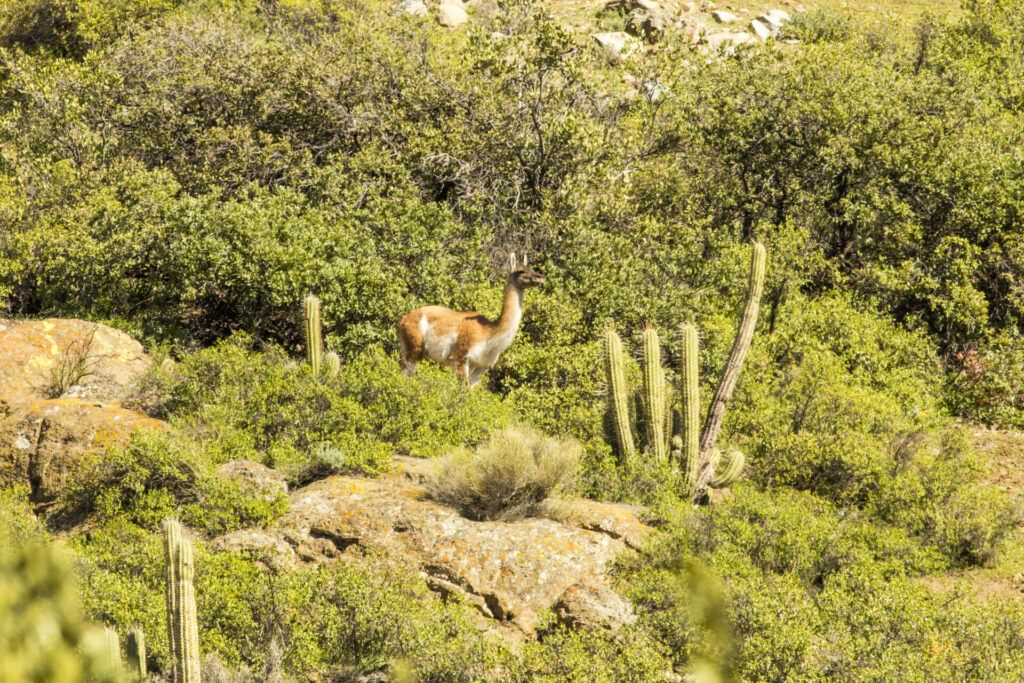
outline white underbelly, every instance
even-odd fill
[[[420,323],[420,329],[423,336],[423,342],[424,350],[429,358],[434,361],[442,364],[450,362],[454,352],[457,340],[457,333],[452,333],[445,335],[436,334],[433,329],[427,322],[426,318],[421,318]]]

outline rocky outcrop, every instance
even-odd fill
[[[154,430],[166,428],[165,423],[122,408],[75,399],[56,399],[36,402],[16,411],[0,423],[0,487],[19,484],[29,487],[31,500],[38,503],[51,501],[59,496],[79,460],[87,454],[101,451],[111,446],[124,446],[138,430]]]
[[[468,16],[464,8],[462,0],[443,0],[437,11],[439,23],[444,26],[453,28],[462,25],[468,21]]]
[[[524,634],[533,633],[539,615],[550,608],[564,623],[583,624],[614,632],[634,619],[629,602],[613,591],[607,565],[617,554],[642,545],[651,531],[636,518],[636,508],[586,501],[571,507],[563,523],[541,518],[509,522],[477,522],[465,519],[449,508],[424,498],[418,479],[422,476],[422,467],[401,462],[390,475],[380,479],[335,476],[296,490],[290,496],[290,510],[269,530],[232,532],[213,541],[214,548],[250,551],[277,562],[324,562],[357,558],[368,550],[415,563],[431,588],[443,594],[463,597],[505,629]]]
[[[248,460],[232,460],[218,467],[217,471],[219,475],[225,479],[235,481],[254,496],[263,500],[271,501],[287,493],[287,485],[278,472],[262,464]]]
[[[0,417],[36,401],[58,397],[79,398],[103,402],[116,402],[122,398],[135,378],[151,366],[151,362],[140,343],[124,333],[107,326],[80,320],[47,319],[21,322],[7,326],[0,333]]]

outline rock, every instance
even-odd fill
[[[749,33],[743,32],[725,31],[721,31],[704,36],[704,40],[706,45],[712,48],[721,48],[730,45],[734,46],[743,44],[755,39]]]
[[[414,16],[424,16],[428,14],[428,9],[425,3],[421,0],[402,0],[398,6],[398,10],[402,13]]]
[[[210,549],[216,551],[230,551],[239,552],[258,559],[271,566],[292,566],[298,564],[298,557],[290,545],[280,537],[259,529],[245,529],[232,532],[216,538],[209,545]]]
[[[696,19],[691,18],[686,20],[682,28],[682,34],[685,40],[692,45],[698,43],[703,35],[707,32],[707,27],[701,22]]]
[[[696,4],[693,2],[685,2],[681,7],[681,11],[688,14],[693,13],[696,9]]]
[[[283,478],[276,471],[257,462],[246,460],[232,460],[220,466],[217,471],[224,478],[237,481],[256,496],[270,502],[279,496],[287,493],[287,486]]]
[[[652,0],[632,0],[633,8],[631,9],[641,9],[653,12],[663,12],[662,8],[659,3]]]
[[[637,621],[630,602],[604,585],[596,585],[585,583],[577,583],[567,588],[551,609],[560,623],[573,628],[584,625],[616,633],[624,626]]]
[[[668,15],[660,9],[651,10],[643,9],[637,9],[632,12],[627,23],[627,30],[634,35],[651,42],[657,42],[664,34],[668,28],[670,23]]]
[[[476,522],[464,518],[448,507],[424,499],[423,491],[403,466],[381,479],[334,476],[290,493],[290,510],[267,531],[235,532],[214,540],[213,547],[239,549],[289,558],[279,541],[285,542],[296,556],[310,563],[360,558],[366,551],[417,565],[432,590],[464,598],[509,634],[531,634],[541,613],[557,606],[563,620],[613,631],[633,619],[628,601],[612,591],[608,563],[620,553],[642,544],[651,530],[640,523],[631,507],[586,501],[573,505],[565,523],[544,519],[526,519],[513,522]]]
[[[766,41],[775,36],[775,31],[759,20],[755,19],[750,22],[750,28],[757,37],[762,41]]]
[[[500,8],[498,3],[492,0],[485,0],[474,3],[474,12],[478,18],[486,20],[492,20],[499,15]]]
[[[727,11],[721,10],[712,11],[712,15],[715,20],[720,23],[731,23],[737,21],[738,19],[737,15]]]
[[[37,402],[22,408],[0,422],[0,487],[18,483],[28,486],[32,502],[46,502],[58,498],[79,460],[85,455],[101,451],[111,446],[123,446],[139,430],[157,430],[166,428],[166,423],[114,406],[98,404],[76,399],[55,399]]]
[[[21,322],[0,331],[0,416],[39,400],[56,397],[52,392],[55,388],[54,373],[63,374],[69,383],[61,394],[69,397],[86,398],[102,402],[117,402],[125,396],[132,381],[151,366],[151,361],[140,344],[124,333],[104,325],[79,320],[47,319]],[[84,375],[76,378],[74,373],[60,372],[61,368],[73,368],[77,360],[80,364]]]
[[[466,12],[461,5],[453,4],[453,0],[445,0],[445,3],[439,6],[438,11],[438,20],[441,25],[448,27],[456,27],[468,22],[468,17]]]
[[[628,56],[638,49],[634,39],[628,34],[624,32],[607,32],[592,34],[591,36],[603,50],[612,64],[619,64]]]
[[[772,22],[780,26],[785,23],[791,21],[791,16],[783,10],[779,9],[774,9],[765,13],[763,16],[767,18]]]

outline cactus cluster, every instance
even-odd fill
[[[633,461],[638,451],[634,438],[633,417],[643,421],[644,451],[660,462],[670,461],[681,468],[687,492],[696,503],[708,487],[719,488],[730,485],[737,480],[745,464],[745,457],[738,450],[722,454],[715,446],[727,403],[730,399],[752,339],[762,294],[766,263],[765,248],[756,241],[752,246],[749,284],[746,302],[735,341],[701,429],[699,415],[698,335],[696,327],[690,322],[680,326],[681,360],[679,389],[680,409],[674,421],[667,396],[658,335],[654,328],[648,326],[643,333],[643,390],[639,401],[640,411],[629,410],[636,402],[626,382],[623,346],[620,336],[611,328],[605,333],[605,353],[608,396],[608,420],[610,435],[622,461]]]

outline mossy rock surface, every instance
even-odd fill
[[[20,484],[30,487],[32,500],[36,502],[51,501],[58,497],[80,459],[88,454],[126,445],[133,435],[140,430],[166,429],[166,423],[114,405],[104,405],[78,399],[54,399],[34,402],[16,411],[0,423],[0,486]]]

